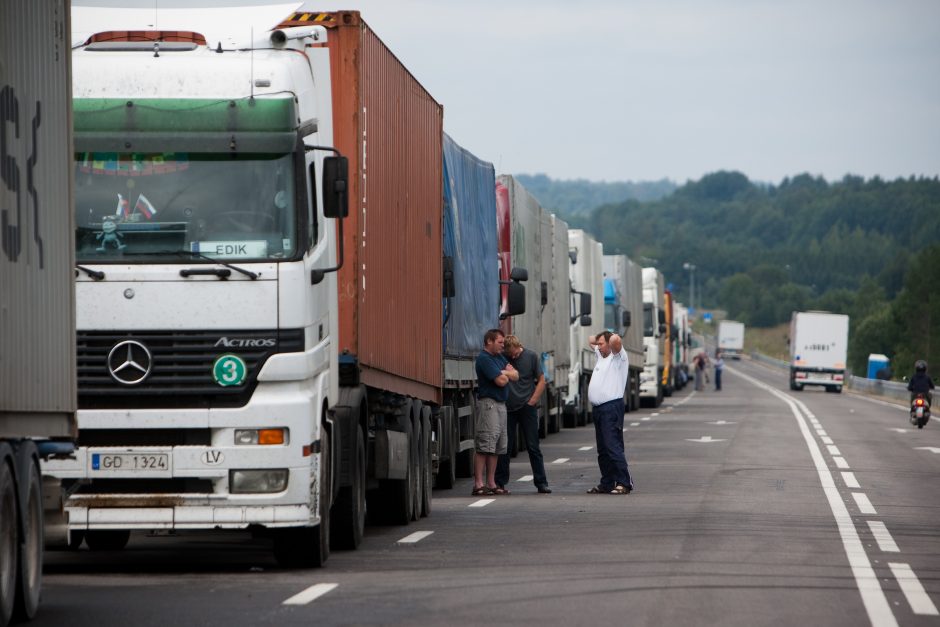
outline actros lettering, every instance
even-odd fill
[[[272,338],[234,338],[230,339],[226,337],[221,337],[214,346],[216,347],[237,348],[273,348],[276,344],[276,340]]]

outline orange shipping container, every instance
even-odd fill
[[[368,385],[434,402],[441,403],[442,367],[442,259],[443,179],[442,172],[443,110],[361,18],[357,11],[297,14],[285,24],[319,24],[327,27],[333,87],[334,144],[349,160],[349,215],[344,224],[345,262],[338,275],[340,355],[347,352],[358,358],[362,381]]]

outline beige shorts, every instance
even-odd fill
[[[490,398],[482,398],[478,400],[475,421],[475,445],[477,453],[502,455],[508,453],[507,420],[506,404]]]

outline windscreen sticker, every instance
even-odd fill
[[[266,240],[250,240],[246,241],[201,241],[191,242],[190,247],[191,252],[204,254],[216,257],[256,258],[267,257],[268,253],[268,245]]]

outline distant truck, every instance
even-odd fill
[[[640,393],[641,402],[657,408],[662,402],[665,392],[664,377],[666,370],[666,357],[665,353],[667,329],[666,323],[664,279],[662,272],[653,267],[642,268],[644,313],[643,323],[645,355],[644,370],[641,376]]]
[[[41,474],[40,457],[71,454],[76,436],[76,380],[73,222],[72,205],[72,138],[68,28],[70,11],[69,1],[6,0],[0,3],[0,118],[3,182],[0,186],[0,242],[0,449],[0,625],[6,626],[11,619],[31,619],[36,613],[40,599],[44,535],[64,545],[66,538],[59,481]]]
[[[791,360],[789,380],[791,390],[802,390],[806,385],[824,386],[827,392],[839,393],[842,389],[846,365],[849,323],[849,316],[816,311],[810,312],[794,312],[791,319],[789,340]]]
[[[588,344],[588,338],[599,332],[602,322],[604,303],[603,274],[602,266],[603,246],[583,230],[568,229],[569,247],[573,261],[569,268],[572,289],[571,300],[570,336],[571,366],[563,419],[566,427],[586,424],[590,419],[592,411],[588,398],[588,387],[595,364],[595,354]],[[592,325],[591,312],[597,312],[597,321]]]
[[[644,351],[642,321],[643,304],[642,291],[642,268],[624,255],[603,255],[605,305],[604,318],[604,327],[620,335],[628,355],[629,365],[629,376],[625,394],[625,407],[628,412],[639,408],[639,392],[640,378],[644,364]]]
[[[744,339],[745,325],[739,322],[726,320],[722,320],[719,324],[718,333],[718,348],[724,355],[733,359],[739,359],[744,347]]]

